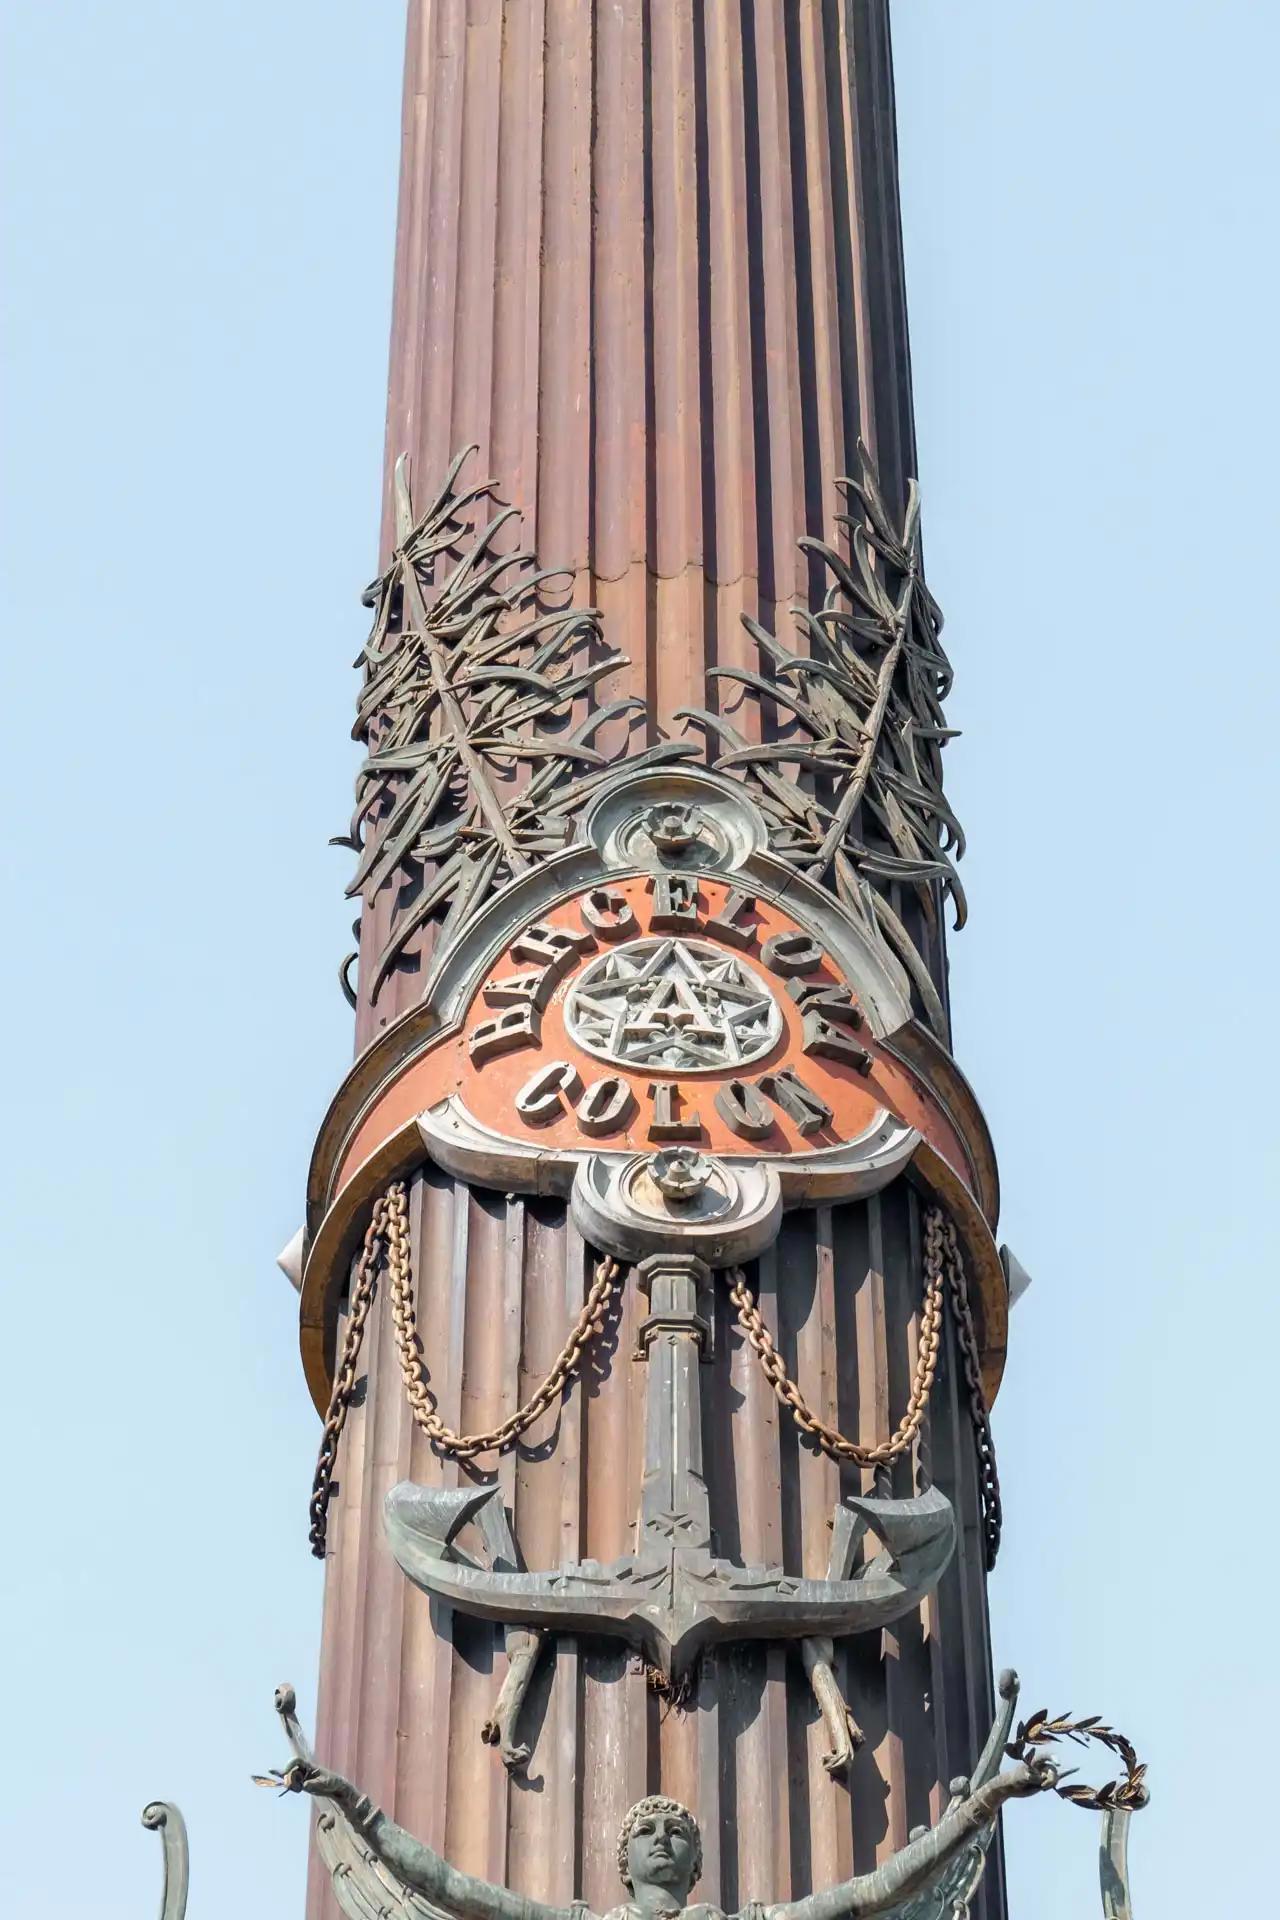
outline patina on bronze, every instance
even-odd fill
[[[362,1920],[375,1911],[388,1920],[429,1912],[453,1920],[595,1920],[583,1902],[559,1905],[540,1902],[460,1872],[432,1848],[403,1829],[352,1783],[318,1763],[298,1723],[292,1688],[277,1690],[276,1705],[296,1758],[282,1771],[260,1781],[314,1796],[327,1807],[319,1823],[321,1846],[339,1903],[351,1920]],[[794,1900],[746,1902],[736,1920],[862,1920],[862,1916],[894,1916],[896,1920],[951,1920],[967,1906],[1002,1806],[1056,1787],[1059,1772],[1046,1756],[1032,1752],[1005,1771],[997,1770],[1017,1699],[1016,1675],[1001,1676],[1001,1710],[971,1779],[957,1780],[945,1812],[934,1827],[914,1831],[907,1844],[881,1865],[840,1885]],[[714,1903],[688,1903],[703,1868],[703,1837],[693,1812],[671,1796],[649,1795],[631,1807],[622,1821],[617,1843],[617,1871],[630,1898],[609,1910],[604,1920],[654,1920],[688,1911],[703,1920],[729,1920]]]

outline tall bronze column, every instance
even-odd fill
[[[317,1752],[462,1871],[547,1902],[617,1904],[616,1834],[631,1803],[661,1791],[695,1810],[706,1853],[696,1897],[727,1907],[786,1900],[872,1870],[945,1812],[954,1777],[971,1775],[996,1710],[985,1588],[999,1517],[984,1416],[1003,1367],[1008,1285],[995,1247],[996,1169],[978,1107],[952,1060],[944,943],[960,832],[940,790],[947,665],[921,574],[887,0],[410,0],[381,561],[357,732],[369,751],[351,834],[360,900],[356,1064],[324,1123],[312,1168],[302,1289],[302,1353],[319,1410],[333,1409],[333,1486],[315,1504],[327,1571]],[[581,1348],[518,1436],[474,1451],[449,1439],[500,1429],[550,1371],[596,1284]],[[989,1920],[1006,1912],[997,1843],[970,1910]],[[532,1670],[516,1716],[494,1725],[500,1688]],[[335,1915],[329,1868],[316,1865],[308,1913]]]

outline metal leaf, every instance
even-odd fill
[[[911,480],[900,524],[889,510],[866,447],[859,445],[859,474],[836,482],[850,508],[835,515],[847,552],[809,536],[798,544],[824,568],[829,581],[821,606],[793,608],[797,631],[809,644],[809,654],[794,653],[747,615],[742,621],[776,678],[735,667],[713,669],[708,678],[728,681],[757,701],[763,738],[753,742],[711,712],[684,709],[680,717],[720,742],[715,769],[746,781],[767,816],[776,849],[815,878],[827,880],[850,908],[866,916],[870,898],[877,935],[905,970],[917,1001],[936,1032],[946,1037],[946,1016],[938,988],[911,934],[883,890],[898,885],[913,889],[927,930],[936,929],[940,898],[951,895],[959,927],[967,911],[953,863],[964,851],[964,834],[942,791],[941,747],[955,732],[944,723],[941,702],[951,683],[951,669],[940,643],[941,615],[921,576],[918,487]],[[810,737],[802,743],[769,733],[779,711]]]
[[[519,513],[510,505],[489,506],[494,482],[462,483],[470,449],[456,456],[425,512],[414,518],[406,462],[398,461],[393,481],[397,546],[390,565],[366,592],[373,623],[359,661],[365,676],[354,733],[367,746],[347,843],[358,855],[350,892],[372,895],[398,875],[428,870],[421,892],[393,908],[390,933],[371,971],[369,998],[375,997],[426,924],[441,920],[440,939],[451,937],[467,904],[564,843],[571,817],[617,760],[590,743],[602,725],[644,709],[634,697],[582,711],[600,683],[627,663],[618,651],[584,659],[578,650],[600,646],[601,617],[594,607],[546,607],[557,581],[572,585],[572,573],[543,567],[510,536]],[[634,763],[655,765],[689,758],[698,750],[691,741],[672,741],[633,757]]]

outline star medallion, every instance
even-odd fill
[[[731,1069],[761,1057],[774,1046],[782,1031],[782,1014],[768,986],[748,965],[707,942],[670,938],[635,940],[602,956],[582,974],[567,1003],[566,1022],[570,1035],[589,1052],[618,1064],[689,1069]]]

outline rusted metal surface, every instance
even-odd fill
[[[608,761],[659,742],[679,709],[705,706],[708,670],[756,673],[757,647],[741,616],[782,633],[791,602],[820,603],[820,571],[797,542],[830,532],[831,486],[867,443],[899,526],[913,461],[886,0],[410,0],[381,566],[404,550],[393,465],[402,452],[421,498],[467,444],[500,498],[525,508],[519,546],[565,572],[557,611],[580,621],[596,608],[607,646],[627,658],[607,692],[640,705],[605,717],[589,744]],[[710,1361],[701,1369],[708,1501],[722,1554],[821,1580],[831,1559],[828,1520],[841,1494],[909,1498],[921,1465],[957,1509],[957,1555],[918,1612],[864,1641],[835,1638],[826,1668],[865,1736],[840,1780],[825,1769],[830,1725],[811,1695],[799,1644],[712,1649],[684,1706],[663,1698],[625,1646],[554,1634],[520,1711],[534,1753],[527,1778],[513,1777],[476,1732],[492,1713],[508,1657],[502,1629],[429,1600],[405,1580],[387,1549],[380,1513],[394,1484],[498,1485],[530,1566],[617,1560],[630,1548],[645,1441],[634,1288],[584,1354],[582,1378],[487,1472],[435,1451],[406,1406],[392,1314],[371,1315],[347,1412],[328,1527],[318,1749],[404,1826],[467,1872],[550,1903],[616,1904],[614,1838],[628,1806],[657,1789],[695,1808],[707,1854],[699,1895],[732,1910],[762,1892],[779,1901],[871,1870],[942,1814],[993,1718],[980,1496],[965,1370],[944,1322],[932,1392],[909,1454],[873,1472],[825,1457],[783,1415],[719,1288]],[[373,1103],[424,1058],[415,1035],[433,917],[404,933],[422,895],[389,883],[370,893],[361,918],[356,1068],[322,1133],[308,1206],[332,1264],[357,1256],[373,1195],[405,1177],[418,1326],[439,1421],[456,1434],[500,1429],[546,1377],[583,1305],[596,1262],[560,1198],[475,1190],[422,1162],[409,1105],[353,1167],[350,1146]],[[863,1200],[812,1203],[783,1216],[779,1240],[747,1272],[764,1326],[822,1422],[872,1447],[903,1419],[920,1358],[924,1197],[903,1179]],[[879,1072],[908,1084],[921,1059],[945,1094],[936,1143],[925,1142],[930,1190],[990,1240],[995,1166],[971,1097],[937,1045],[906,1028],[877,1050]],[[515,837],[509,808],[462,797],[459,783],[445,813],[470,861],[505,847],[511,872],[544,856]],[[909,878],[891,877],[886,896],[947,1015],[943,930]],[[320,1384],[341,1343],[336,1288],[303,1304],[309,1375]],[[779,720],[719,680],[718,704],[749,746],[773,739]],[[975,1312],[997,1382],[1004,1325],[984,1269]],[[1004,1914],[999,1838],[970,1910],[980,1920]],[[461,733],[435,674],[426,738]],[[318,1866],[309,1893],[310,1920],[335,1920],[329,1876]],[[568,732],[588,718],[587,686],[565,703]],[[513,526],[494,531],[495,558],[516,552]]]

